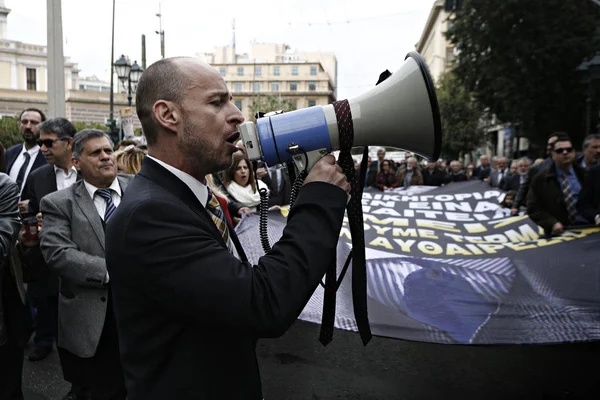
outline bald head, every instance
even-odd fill
[[[153,115],[154,104],[159,100],[169,101],[180,105],[186,93],[195,83],[198,72],[209,74],[217,72],[210,66],[190,57],[176,57],[162,59],[154,63],[145,70],[140,79],[136,93],[136,110],[149,146],[153,145],[157,142],[158,127]]]

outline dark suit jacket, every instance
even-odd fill
[[[334,259],[347,199],[345,192],[330,184],[313,182],[303,186],[291,211],[281,240],[254,267],[246,261],[240,261],[230,253],[208,213],[188,187],[166,169],[147,157],[141,171],[132,181],[119,207],[107,226],[106,257],[118,328],[122,363],[129,400],[198,399],[263,399],[255,348],[257,338],[280,337],[295,321]],[[246,258],[231,227],[230,233],[242,258]]]
[[[48,194],[57,191],[56,176],[54,165],[47,164],[31,172],[26,182],[21,198],[23,200],[29,199],[28,212],[32,215],[39,213],[41,199]],[[48,286],[49,294],[58,294],[58,276],[49,269],[44,260],[39,245],[31,248],[27,248],[21,247],[21,258],[25,273],[25,279],[28,281],[40,281],[48,279]]]
[[[5,161],[5,170],[7,175],[10,175],[10,170],[21,152],[23,148],[23,144],[22,143],[12,146],[6,150]],[[30,171],[30,174],[35,170],[40,167],[47,164],[46,158],[43,155],[41,151],[39,151]]]
[[[600,164],[599,164],[589,169],[584,181],[582,190],[578,202],[578,210],[581,215],[591,223],[595,223],[595,217],[600,214]]]
[[[441,186],[445,184],[446,176],[445,172],[441,170],[436,168],[432,173],[430,169],[425,169],[423,173],[424,180],[424,184],[428,186]]]
[[[520,181],[520,175],[518,174],[512,174],[514,175],[510,175],[503,178],[498,187],[502,190],[507,191],[518,191],[521,184]]]
[[[484,167],[480,166],[476,167],[473,173],[473,176],[479,178],[477,179],[483,180],[489,177],[492,171],[491,166]]]
[[[522,206],[526,206],[527,202],[527,198],[530,184],[537,173],[542,170],[546,168],[553,163],[551,158],[544,159],[544,161],[537,165],[532,165],[529,170],[526,178],[524,183],[519,187],[517,194],[513,203],[513,208],[518,208]]]
[[[537,224],[542,227],[547,234],[551,233],[553,225],[558,221],[564,226],[570,225],[568,213],[561,187],[557,177],[555,163],[551,162],[543,169],[536,174],[532,181],[528,192],[527,203],[527,213],[532,220]],[[580,183],[583,184],[583,180],[585,173],[583,169],[577,165],[573,164],[573,168]]]

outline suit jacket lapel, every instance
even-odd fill
[[[42,197],[50,193],[57,191],[56,174],[54,166],[50,167],[52,168],[48,168],[47,176],[43,183],[44,185],[42,192],[42,196],[37,200],[41,202],[41,197]]]
[[[75,200],[83,213],[89,221],[101,244],[103,249],[105,249],[105,238],[104,229],[102,225],[102,221],[94,204],[88,193],[83,180],[81,180],[72,185],[75,193]]]

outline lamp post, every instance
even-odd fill
[[[117,75],[124,87],[127,83],[128,93],[128,104],[130,108],[132,105],[132,86],[137,84],[144,70],[138,65],[136,60],[132,66],[128,60],[123,54],[114,64]]]
[[[585,134],[587,135],[593,133],[591,124],[592,114],[592,108],[597,86],[600,81],[600,52],[597,52],[595,56],[589,61],[587,59],[576,69],[580,79],[580,82],[586,91],[586,129]],[[600,132],[600,113],[599,115],[597,128],[597,132]]]

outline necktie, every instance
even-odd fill
[[[569,218],[569,222],[572,223],[575,221],[577,215],[576,210],[576,206],[574,197],[569,183],[566,174],[563,174],[563,177],[561,185],[564,199],[567,209]]]
[[[31,156],[28,152],[24,152],[23,155],[25,159],[25,160],[18,173],[16,181],[16,182],[20,189],[21,187],[22,189],[23,185],[25,178],[25,174],[27,170]]]
[[[98,189],[95,193],[106,200],[106,209],[104,219],[105,222],[108,222],[110,218],[114,213],[116,211],[116,207],[113,202],[111,192],[112,194],[112,189]]]
[[[218,200],[212,191],[207,186],[208,196],[208,202],[206,208],[210,215],[214,223],[218,229],[225,243],[228,244],[229,240],[229,234],[227,225],[224,213],[222,209]]]

